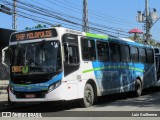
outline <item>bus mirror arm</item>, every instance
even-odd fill
[[[6,47],[3,49],[2,50],[2,64],[6,66],[9,66],[11,62],[10,57],[11,53],[10,55],[11,51],[10,53],[10,47],[6,46],[8,47]]]

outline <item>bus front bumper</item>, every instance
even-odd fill
[[[32,97],[31,98],[25,97],[20,98],[22,97],[17,97],[16,93],[13,94],[10,89],[9,91],[8,89],[9,97],[10,101],[13,102],[40,102],[55,101],[59,101],[66,100],[65,92],[64,91],[62,86],[59,86],[59,87],[48,93],[46,91],[46,93],[43,98],[34,97],[36,98]],[[29,94],[24,92],[24,93],[22,92],[20,93],[24,96],[28,94],[28,95],[31,94],[33,93],[29,93]]]

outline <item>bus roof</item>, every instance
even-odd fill
[[[140,46],[153,48],[153,46],[149,45],[145,45],[141,43],[139,43],[127,38],[119,38],[113,37],[106,35],[100,34],[96,34],[87,32],[83,32],[71,29],[70,29],[63,27],[46,27],[42,28],[39,28],[24,30],[12,33],[12,35],[18,33],[33,31],[40,30],[55,29],[63,29],[68,30],[66,31],[72,33],[73,31],[73,34],[79,34],[80,36],[80,33],[87,37],[91,37],[92,38],[104,40],[117,42],[119,43],[123,43],[131,45]]]
[[[104,39],[108,40],[109,37],[105,35],[99,34],[97,34],[89,33],[87,31],[86,36],[88,37],[97,38]]]
[[[135,46],[139,47],[143,47],[154,48],[154,46],[144,44],[127,39],[129,40],[125,39],[117,38],[109,38],[109,41],[114,41],[115,42],[122,43]]]

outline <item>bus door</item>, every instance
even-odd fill
[[[137,77],[138,76],[142,76],[143,73],[142,72],[137,70],[137,68],[140,69],[144,68],[143,67],[139,62],[139,51],[138,47],[134,46],[130,46],[130,50],[131,62],[130,67],[132,71],[132,79],[130,79],[131,83],[133,86],[132,90],[133,88],[134,90],[134,84],[133,84]]]
[[[155,64],[157,76],[157,81],[159,81],[160,79],[160,55],[155,55]]]
[[[67,85],[69,89],[68,90],[68,95],[67,93],[68,99],[76,98],[77,96],[77,76],[79,75],[78,71],[79,67],[79,58],[78,41],[78,36],[76,35],[69,34],[65,34],[63,37],[62,41],[63,45],[64,61],[64,73],[65,81],[67,81]]]
[[[155,65],[157,78],[157,84],[155,85],[160,86],[160,49],[156,48],[154,49],[155,55]]]

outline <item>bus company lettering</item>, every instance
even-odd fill
[[[51,30],[47,30],[45,31],[41,31],[37,32],[36,30],[36,32],[22,33],[16,35],[16,40],[27,40],[34,39],[44,38],[48,37],[46,38],[51,37],[52,37],[52,33]]]
[[[49,30],[47,31],[35,32],[27,33],[27,37],[26,35],[27,39],[35,39],[40,38],[51,37],[52,36],[51,31],[52,30]]]

